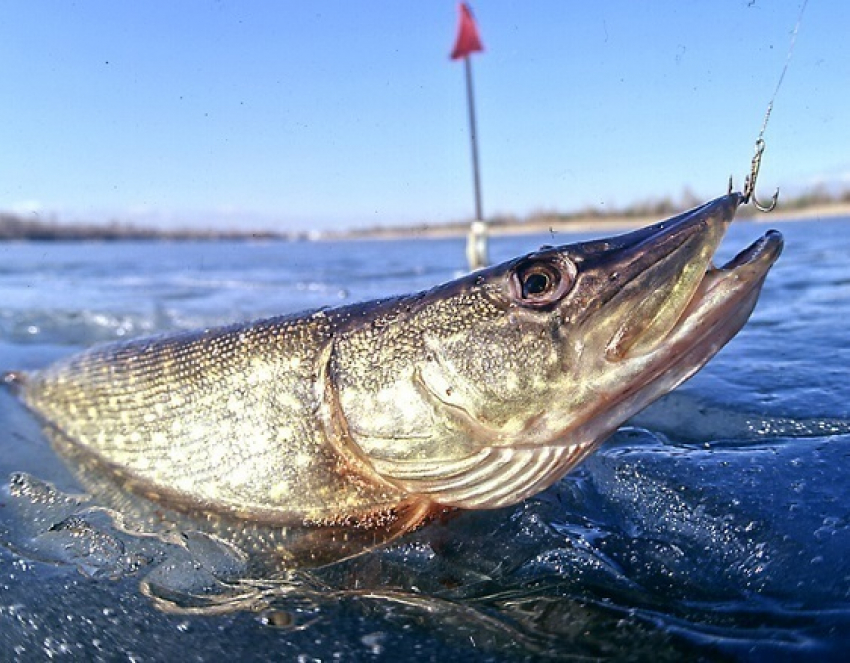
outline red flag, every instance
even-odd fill
[[[459,4],[460,16],[457,39],[450,57],[453,60],[464,58],[474,52],[480,52],[484,50],[472,12],[467,3],[463,2]]]

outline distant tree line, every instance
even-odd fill
[[[501,227],[519,229],[524,227],[537,228],[544,226],[567,228],[572,224],[584,223],[615,224],[625,221],[649,219],[663,219],[699,205],[705,201],[686,188],[678,197],[668,196],[637,201],[622,207],[589,206],[569,212],[543,210],[522,216],[511,214],[498,214],[487,217],[488,224],[495,232]],[[469,220],[457,220],[438,224],[422,223],[400,227],[382,226],[378,225],[346,231],[328,233],[333,237],[374,237],[403,235],[464,234],[469,230]],[[823,186],[817,186],[800,195],[790,196],[780,192],[779,209],[786,212],[796,212],[819,207],[850,205],[850,188],[836,191]],[[737,215],[745,217],[756,213],[752,206],[743,206]],[[766,196],[770,192],[760,194]]]
[[[215,230],[211,229],[162,229],[138,226],[134,224],[114,221],[106,224],[86,223],[60,223],[55,218],[48,219],[24,217],[16,214],[0,212],[0,241],[28,240],[41,241],[78,241],[83,240],[98,241],[151,240],[195,241],[226,240],[300,239],[300,237],[269,231]]]
[[[60,223],[55,218],[25,217],[16,214],[0,212],[0,241],[23,240],[64,241],[84,240],[105,241],[144,240],[201,241],[224,240],[303,240],[314,235],[306,231],[295,232],[195,229],[159,229],[114,221],[106,224],[84,223]],[[597,221],[601,223],[622,221],[623,219],[664,218],[695,206],[704,201],[686,188],[677,199],[669,196],[638,201],[622,207],[589,206],[572,212],[540,211],[521,217],[514,215],[495,215],[487,219],[492,227],[549,224],[568,227],[571,222]],[[435,231],[462,234],[468,229],[468,219],[439,224],[423,223],[400,227],[374,226],[345,231],[325,233],[326,237],[365,237],[397,234],[427,234]],[[816,186],[797,196],[780,195],[780,209],[793,212],[824,206],[850,205],[850,187],[839,190],[831,189],[826,186]],[[745,216],[755,212],[748,206],[741,209],[740,215]]]
[[[659,219],[676,214],[699,205],[705,201],[686,188],[678,198],[667,196],[637,201],[623,207],[606,208],[591,206],[572,212],[542,212],[529,215],[523,221],[530,222],[545,220],[568,223],[572,220],[597,219],[601,221],[609,220],[650,217]],[[784,211],[797,211],[823,206],[850,204],[850,188],[834,191],[824,185],[814,187],[804,193],[794,196],[789,196],[780,191],[780,209]],[[742,207],[738,216],[747,216],[756,212],[753,207]],[[765,191],[760,194],[766,198],[770,191]],[[511,222],[518,222],[515,216]]]
[[[835,204],[850,204],[850,188],[845,188],[838,191],[830,191],[828,187],[824,185],[818,185],[799,195],[788,199],[787,200],[780,195],[780,200],[783,207],[790,210],[805,209],[809,208]]]

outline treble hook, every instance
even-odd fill
[[[755,187],[760,168],[761,160],[765,147],[765,142],[760,136],[755,143],[755,153],[752,160],[750,173],[745,179],[743,190],[743,203],[749,203],[751,199],[753,204],[760,212],[769,212],[776,208],[778,201],[779,189],[777,188],[769,204],[765,204],[759,201],[755,193]]]

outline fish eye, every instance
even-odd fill
[[[545,271],[542,270],[538,271],[534,271],[525,275],[522,282],[523,296],[525,299],[543,296],[552,289],[555,284],[552,273],[551,275]]]
[[[522,305],[537,308],[545,307],[554,303],[561,299],[571,287],[573,278],[573,271],[571,267],[550,259],[540,259],[530,258],[517,265],[511,279],[511,285],[514,297]]]

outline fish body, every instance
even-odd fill
[[[540,250],[413,295],[223,327],[99,346],[37,371],[11,377],[25,404],[91,462],[121,478],[130,490],[178,509],[219,513],[250,522],[379,528],[404,520],[404,528],[414,527],[446,508],[495,508],[519,502],[551,485],[589,454],[626,419],[692,375],[738,332],[753,310],[765,276],[783,248],[780,234],[772,230],[720,269],[711,258],[743,197],[735,192],[651,227],[613,238]]]

